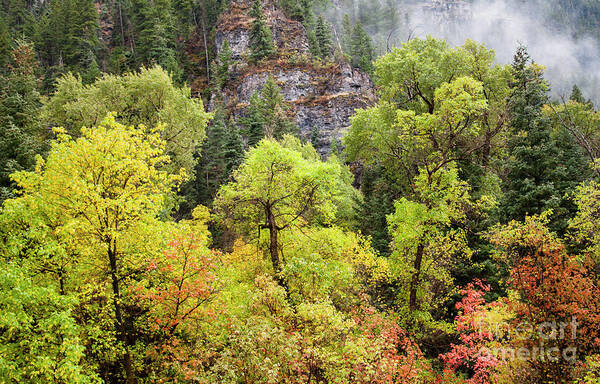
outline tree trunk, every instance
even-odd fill
[[[417,298],[417,293],[419,285],[420,275],[422,265],[424,250],[424,246],[422,242],[418,246],[414,264],[414,271],[410,287],[409,310],[412,312],[418,309]]]
[[[278,250],[278,229],[275,220],[274,216],[270,209],[269,209],[267,213],[267,220],[270,233],[270,254],[273,267],[276,274],[278,274],[281,272],[281,268]]]
[[[121,32],[122,48],[125,49],[125,36],[124,25],[122,15],[122,8],[121,1],[123,0],[118,0],[118,7],[120,26]]]
[[[202,9],[202,15],[201,19],[203,39],[204,49],[205,53],[206,67],[207,79],[210,83],[210,65],[207,38],[207,34],[205,22],[205,10],[203,6]],[[198,24],[196,14],[197,13],[193,12],[195,26],[198,28]]]
[[[126,384],[135,384],[136,382],[133,370],[133,366],[129,349],[129,345],[126,330],[123,319],[120,301],[120,291],[118,275],[117,257],[114,243],[112,240],[108,245],[108,254],[112,284],[113,296],[113,300],[115,311],[115,327],[118,340],[122,343],[125,350],[123,358],[123,365],[126,375]]]

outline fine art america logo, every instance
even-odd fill
[[[521,322],[514,327],[506,323],[499,323],[495,324],[478,322],[476,328],[481,338],[496,341],[516,341],[522,347],[509,347],[501,346],[489,348],[484,346],[480,351],[480,355],[501,360],[512,360],[517,359],[523,361],[535,360],[544,361],[558,361],[562,359],[568,362],[575,362],[577,358],[577,348],[576,344],[578,327],[578,320],[574,317],[568,322],[545,322],[535,325],[525,322]]]

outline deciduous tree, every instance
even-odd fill
[[[265,139],[256,147],[249,151],[244,161],[234,173],[232,182],[222,187],[214,204],[224,214],[229,224],[238,228],[247,235],[256,236],[262,230],[269,230],[268,250],[275,274],[281,273],[283,260],[281,253],[280,233],[293,227],[300,227],[313,222],[317,217],[326,222],[335,218],[335,207],[333,201],[336,185],[336,177],[340,172],[339,165],[329,163],[307,161],[300,153],[285,147],[271,139]]]
[[[114,334],[118,342],[119,360],[124,372],[123,379],[128,383],[136,382],[135,365],[132,360],[133,326],[129,314],[125,313],[129,281],[141,270],[140,258],[146,253],[155,252],[161,241],[154,231],[161,231],[164,224],[157,218],[165,206],[165,199],[182,180],[182,175],[166,173],[163,166],[170,159],[164,154],[165,143],[160,136],[161,126],[149,132],[143,127],[137,128],[122,126],[110,115],[99,126],[92,128],[82,128],[80,138],[74,139],[60,129],[46,161],[39,159],[35,172],[19,172],[13,176],[23,195],[12,204],[22,204],[54,227],[54,233],[67,234],[61,238],[71,247],[76,247],[82,260],[76,259],[70,262],[78,267],[72,270],[71,282],[78,279],[102,287],[106,305],[111,302],[112,310],[105,308],[103,312],[112,321]]]
[[[123,124],[137,125],[142,124],[149,128],[163,122],[166,126],[161,135],[167,144],[166,150],[172,157],[172,169],[183,167],[188,171],[192,170],[195,162],[194,154],[206,136],[205,129],[211,115],[205,112],[202,101],[191,97],[191,90],[186,87],[176,87],[168,73],[156,65],[151,68],[143,68],[138,72],[132,72],[121,76],[105,75],[89,86],[84,85],[79,77],[69,74],[59,79],[57,83],[57,89],[44,108],[43,117],[49,125],[64,127],[71,134],[77,136],[81,127],[89,127],[97,125],[103,120],[108,112],[114,112],[115,119]]]

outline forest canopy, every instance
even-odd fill
[[[511,64],[500,63],[494,50],[471,39],[459,45],[435,37],[413,38],[377,56],[363,1],[356,4],[364,20],[347,14],[340,27],[324,1],[239,1],[53,0],[41,3],[0,1],[0,383],[213,383],[404,384],[599,383],[600,375],[600,114],[577,84],[569,99],[552,98],[544,67],[532,59],[527,46],[517,46]],[[558,2],[555,11],[576,6],[568,20],[593,20],[594,6]],[[380,22],[399,24],[379,13]]]

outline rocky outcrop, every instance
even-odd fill
[[[233,53],[234,59],[238,61],[231,80],[224,89],[223,98],[235,117],[243,116],[251,96],[262,89],[270,75],[275,79],[282,91],[282,95],[291,107],[291,111],[300,129],[300,135],[308,139],[315,128],[319,131],[320,140],[317,149],[323,154],[327,154],[333,139],[341,139],[350,124],[350,118],[356,109],[371,105],[375,99],[374,87],[368,75],[351,67],[346,63],[324,63],[311,57],[306,31],[302,24],[288,18],[270,2],[265,2],[264,8],[278,49],[278,58],[263,62],[258,65],[248,64],[246,59],[249,53],[249,30],[253,21],[248,15],[251,1],[247,0],[232,1],[229,11],[225,12],[218,24],[219,28],[216,32],[216,43],[219,50],[226,40]]]
[[[219,51],[225,41],[227,41],[233,54],[233,58],[237,60],[244,60],[249,52],[249,33],[253,19],[249,16],[251,4],[251,1],[245,0],[235,0],[231,2],[230,9],[222,15],[219,21],[216,33],[216,44]],[[275,43],[280,51],[293,51],[297,53],[309,53],[309,46],[306,31],[302,23],[287,18],[284,13],[269,1],[264,1],[264,11],[267,18],[267,24],[271,29]]]

